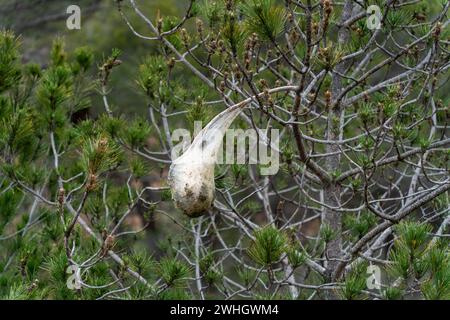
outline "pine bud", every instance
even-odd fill
[[[64,204],[65,190],[62,186],[58,191],[58,202],[61,207]]]
[[[439,21],[436,25],[434,32],[434,34],[433,34],[436,39],[436,41],[439,37],[441,33],[442,29],[442,23],[440,22]]]
[[[271,107],[275,106],[274,105],[272,97],[269,95],[267,99],[267,104]]]
[[[211,40],[209,43],[209,48],[211,51],[211,53],[214,53],[215,52],[217,48],[217,44],[215,40]]]
[[[331,13],[333,8],[332,6],[332,2],[329,0],[324,0],[323,3],[325,13],[328,17]]]
[[[87,187],[87,191],[91,191],[96,189],[97,185],[97,176],[95,174],[91,173],[89,176],[88,184]]]
[[[312,33],[315,34],[319,31],[318,30],[319,24],[317,22],[313,22],[315,23],[312,23]]]
[[[296,30],[294,28],[289,34],[290,42],[293,43],[297,42],[297,41],[299,37],[299,36]]]
[[[112,235],[108,235],[104,241],[103,248],[102,247],[103,255],[105,255],[107,254],[109,250],[111,250],[114,245],[115,237]]]
[[[218,40],[217,44],[220,51],[223,52],[225,50],[224,46],[224,42],[221,38],[220,40]]]
[[[230,11],[233,9],[233,0],[226,0],[226,8],[229,12]]]
[[[288,22],[292,24],[294,22],[293,15],[290,13],[288,13],[287,18]]]
[[[105,138],[101,138],[98,142],[98,151],[99,153],[103,153],[106,152],[108,143],[108,140]]]
[[[162,31],[162,28],[163,20],[164,19],[160,18],[157,20],[157,28],[159,33],[163,32]]]
[[[325,93],[325,96],[326,104],[329,105],[331,104],[331,99],[332,95],[330,91],[328,89]]]
[[[183,44],[187,47],[189,46],[189,36],[185,28],[182,28],[181,31],[181,35]]]
[[[247,71],[250,67],[251,60],[248,58],[246,59],[245,60],[245,69],[247,69]]]
[[[264,79],[260,79],[259,82],[262,88],[266,89],[268,86],[267,81]]]
[[[169,69],[172,69],[174,67],[175,63],[175,59],[176,58],[172,57],[167,61],[167,65]]]
[[[199,34],[201,39],[202,37],[203,39],[203,24],[202,20],[198,19],[196,21],[197,31]]]
[[[39,281],[40,280],[36,279],[27,287],[27,291],[30,293],[35,290],[38,286]]]
[[[364,93],[364,100],[365,102],[369,102],[370,98],[370,96],[366,93]]]

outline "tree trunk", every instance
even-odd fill
[[[323,209],[322,218],[322,224],[330,227],[335,232],[332,240],[327,243],[326,252],[327,265],[326,266],[331,281],[334,280],[334,274],[339,261],[342,257],[342,220],[341,213],[328,207],[336,208],[340,207],[341,199],[341,188],[338,183],[332,182],[326,184],[323,189],[324,191],[324,203],[328,206]],[[344,111],[340,103],[336,103],[336,99],[342,91],[342,80],[338,73],[345,73],[346,63],[344,62],[336,65],[336,72],[332,76],[331,101],[328,119],[326,136],[327,140],[337,141],[342,139],[342,129],[344,117]],[[326,149],[326,153],[332,154],[326,158],[325,167],[329,174],[332,174],[340,168],[340,153],[338,144],[327,144]],[[347,0],[344,6],[341,18],[341,23],[350,18],[353,10],[353,1]],[[347,27],[341,27],[338,32],[338,44],[341,45],[347,42],[349,38],[349,31]],[[338,298],[331,290],[328,295],[329,300]]]

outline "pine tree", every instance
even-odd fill
[[[154,44],[158,50],[140,58],[139,67],[124,58],[119,48],[97,57],[93,48],[83,46],[67,52],[63,38],[55,39],[45,67],[33,63],[23,64],[21,38],[10,31],[0,32],[0,298],[5,299],[398,299],[450,299],[450,268],[448,235],[450,222],[449,181],[449,40],[448,1],[423,2],[373,1],[380,8],[381,16],[367,11],[368,3],[361,1],[304,0],[300,1],[252,0],[189,1],[182,16],[165,16],[159,12],[148,17],[139,2],[117,0],[117,9],[135,41]],[[258,129],[259,138],[271,152],[279,152],[279,171],[273,175],[264,175],[265,165],[249,163],[216,164],[212,186],[215,196],[209,208],[190,216],[184,215],[168,183],[168,169],[174,160],[174,150],[196,134],[195,121],[201,121],[203,126],[235,106],[243,106],[240,114],[229,126],[234,129]],[[118,91],[111,79],[117,76],[137,98],[139,111],[130,115],[127,105],[117,105],[110,93]],[[272,147],[266,128],[280,130],[279,148]],[[147,29],[133,27],[141,19]],[[133,78],[123,68],[133,68]],[[381,23],[376,29],[367,20]],[[87,117],[77,117],[83,110]]]

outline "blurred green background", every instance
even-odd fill
[[[110,85],[112,89],[109,98],[116,112],[129,115],[144,112],[145,103],[143,97],[138,92],[135,81],[138,68],[148,54],[155,54],[157,50],[155,44],[151,41],[146,41],[134,36],[118,12],[116,1],[106,0],[87,0],[83,1],[63,0],[0,0],[0,29],[10,29],[21,35],[22,43],[23,63],[35,62],[45,67],[49,56],[52,43],[57,36],[65,39],[67,53],[78,47],[88,46],[94,50],[96,64],[101,63],[103,57],[108,55],[114,47],[122,50],[120,71],[112,74]],[[164,17],[181,15],[186,5],[186,1],[167,0],[135,1],[149,18],[154,18],[159,14]],[[66,12],[69,5],[78,5],[81,10],[81,30],[69,30],[66,26],[66,21],[69,16]],[[122,2],[123,9],[130,21],[136,29],[143,34],[151,36],[143,21],[134,14],[127,2]],[[95,116],[99,112],[103,111],[99,95],[92,97],[91,115]]]

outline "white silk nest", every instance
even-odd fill
[[[190,217],[198,217],[205,214],[212,205],[214,200],[215,192],[214,169],[221,143],[226,131],[236,117],[242,110],[243,105],[239,104],[225,110],[212,119],[199,133],[186,151],[179,157],[173,161],[170,167],[168,177],[168,183],[171,189],[172,197],[176,206],[183,211],[183,213]]]

